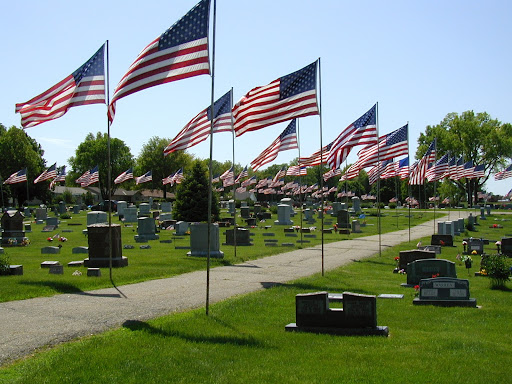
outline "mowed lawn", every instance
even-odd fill
[[[414,290],[400,286],[407,276],[391,273],[395,266],[394,258],[400,250],[416,248],[417,240],[387,249],[382,254],[331,271],[322,276],[316,275],[224,301],[210,307],[210,315],[206,316],[203,309],[171,315],[145,322],[133,320],[125,322],[120,329],[62,344],[5,367],[0,372],[0,383],[159,383],[168,382],[191,383],[466,383],[505,383],[510,381],[512,357],[511,335],[512,289],[492,290],[487,277],[474,276],[479,264],[479,257],[474,258],[473,268],[469,271],[455,258],[462,250],[462,236],[456,237],[454,248],[445,247],[439,257],[456,262],[457,276],[469,279],[471,296],[477,299],[478,308],[446,308],[430,306],[413,306]],[[295,294],[316,291],[339,292],[347,291],[375,295],[383,293],[404,294],[404,299],[377,299],[378,325],[389,327],[390,336],[350,337],[285,332],[284,326],[295,321]],[[496,240],[512,231],[511,225],[505,216],[495,215],[466,235]],[[485,250],[490,253],[496,249],[492,243]],[[502,228],[488,228],[497,222]],[[421,240],[424,245],[431,241],[428,237]]]

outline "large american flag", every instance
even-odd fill
[[[27,168],[26,168],[12,174],[5,180],[3,184],[14,184],[24,182],[28,181],[27,180]]]
[[[328,155],[327,162],[332,169],[339,168],[350,152],[353,147],[359,145],[369,145],[377,143],[377,128],[376,123],[377,105],[374,105],[371,109],[344,130],[334,141]]]
[[[257,157],[251,162],[251,168],[255,171],[264,165],[274,160],[277,156],[278,152],[298,148],[297,136],[296,131],[296,118],[290,122],[290,123],[280,135]]]
[[[390,159],[383,170],[380,176],[381,179],[386,179],[391,178],[397,176],[398,168],[398,163],[397,161],[393,161]]]
[[[495,180],[502,180],[508,178],[512,176],[512,164],[511,164],[504,170],[500,171],[494,175]]]
[[[152,171],[149,171],[147,172],[141,176],[135,178],[136,182],[136,184],[139,184],[147,182],[152,181]]]
[[[133,179],[133,170],[131,167],[125,171],[115,178],[114,182],[115,184],[119,184],[130,179]]]
[[[379,161],[383,161],[406,155],[408,155],[408,123],[402,127],[390,133],[380,137],[378,144],[370,145],[364,148],[358,152],[358,159],[354,166],[355,168],[360,169],[377,164]]]
[[[411,185],[423,185],[426,173],[428,167],[431,162],[435,161],[436,155],[436,139],[429,145],[429,146],[423,157],[420,160],[415,168],[410,170],[409,183]]]
[[[299,159],[299,163],[306,166],[310,166],[310,167],[326,163],[328,154],[332,146],[333,142],[332,142],[327,145],[323,147],[318,151],[312,154],[311,156],[307,157],[300,157]]]
[[[164,150],[164,156],[172,152],[189,148],[207,139],[211,130],[211,122],[212,120],[211,105],[193,118],[176,136],[167,146]],[[213,124],[213,133],[224,132],[232,132],[232,126],[231,112],[232,106],[232,92],[231,90],[214,103]]]
[[[54,163],[54,164],[44,171],[34,180],[34,184],[47,180],[55,178],[57,176],[56,163]]]
[[[429,182],[437,181],[442,179],[446,173],[448,169],[449,158],[449,154],[445,154],[434,164],[426,171],[426,177]]]
[[[317,61],[291,74],[279,78],[275,80],[268,85],[255,88],[250,91],[239,101],[233,106],[234,130],[237,137],[246,132],[260,129],[268,126],[300,117],[319,114],[316,92],[316,83]]]
[[[99,169],[98,165],[96,166],[90,170],[85,172],[77,181],[80,180],[81,187],[86,187],[90,185],[99,181]]]
[[[15,107],[15,112],[21,114],[21,124],[24,128],[28,128],[62,116],[72,107],[92,104],[105,103],[104,49],[104,44],[88,61],[70,75],[46,91],[24,103],[17,103]]]
[[[108,112],[110,123],[114,118],[116,107],[116,101],[124,97],[147,88],[190,77],[210,73],[209,67],[208,44],[209,16],[210,0],[201,0],[198,4],[160,36],[143,49],[116,87]]]

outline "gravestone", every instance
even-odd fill
[[[280,204],[284,204],[289,206],[290,208],[290,217],[294,217],[295,216],[295,212],[293,208],[293,200],[290,198],[284,198],[280,200]]]
[[[128,207],[124,209],[124,214],[123,221],[126,223],[133,223],[137,222],[138,219],[137,214],[137,208],[135,207]]]
[[[253,227],[257,225],[257,219],[255,218],[248,218],[244,221],[246,221],[247,226]]]
[[[387,336],[389,333],[388,327],[377,327],[376,296],[358,294],[347,292],[343,292],[342,297],[343,308],[329,308],[329,296],[327,292],[315,292],[317,293],[301,294],[296,295],[296,323],[288,324],[285,328],[286,331],[297,331],[343,335],[378,335]]]
[[[254,204],[254,215],[256,215],[260,213],[261,211],[261,205],[259,204]]]
[[[415,298],[412,303],[415,305],[427,305],[446,306],[451,307],[455,306],[472,307],[476,307],[476,299],[470,298],[469,289],[469,281],[467,280],[448,277],[439,277],[433,278],[422,279],[419,283],[419,298]]]
[[[460,233],[466,232],[465,231],[465,223],[464,218],[459,218],[458,220],[459,226],[458,224]]]
[[[96,223],[88,226],[88,243],[89,257],[84,260],[84,266],[88,268],[104,268],[109,267],[110,260],[109,241],[109,225],[104,223]],[[121,228],[119,224],[112,224],[110,229],[111,235],[111,244],[112,266],[115,267],[123,267],[128,265],[128,259],[122,255],[122,249]]]
[[[146,203],[141,203],[139,206],[139,210],[138,217],[149,217],[150,215],[150,204]]]
[[[241,207],[248,207],[247,201],[241,201]]]
[[[424,250],[416,249],[414,250],[407,250],[399,252],[399,259],[398,270],[406,270],[408,264],[414,261],[424,259],[436,259],[436,253],[429,250]]]
[[[87,226],[89,226],[93,224],[103,223],[107,223],[108,221],[108,216],[106,212],[98,211],[94,211],[92,212],[88,212],[87,215]]]
[[[291,212],[291,206],[287,204],[279,204],[278,207],[278,213],[277,211],[278,216],[278,220],[275,221],[274,224],[279,225],[289,225],[293,224],[293,222],[290,218]]]
[[[60,254],[60,247],[54,246],[46,246],[42,248],[41,249],[41,254]]]
[[[454,231],[454,235],[457,236],[459,236],[461,231],[459,227],[459,221],[457,220],[453,220],[455,221],[452,221]]]
[[[43,224],[44,221],[45,223],[47,216],[47,209],[45,208],[37,208],[36,211],[36,224]]]
[[[430,251],[435,253],[436,254],[441,254],[442,250],[442,247],[439,245],[426,245],[424,246],[419,246],[418,249],[421,250]]]
[[[47,217],[46,222],[46,226],[52,226],[54,229],[58,228],[59,221],[57,217]]]
[[[455,263],[444,259],[423,259],[414,261],[408,264],[406,269],[407,275],[407,285],[418,285],[421,279],[432,278],[433,275],[440,275],[437,277],[448,277],[457,278],[456,274]]]
[[[66,205],[64,201],[60,201],[58,207],[58,212],[59,214],[63,214],[66,213],[67,209],[66,210]]]
[[[187,253],[188,256],[195,256],[206,257],[208,254],[208,223],[190,223],[190,252]],[[213,223],[210,227],[210,257],[223,258],[225,254],[220,249],[220,236],[218,224]]]
[[[228,213],[232,215],[235,214],[235,204],[234,200],[229,200],[228,203]]]
[[[174,227],[176,234],[176,235],[181,236],[185,235],[186,233],[189,229],[189,223],[185,221],[177,221]]]
[[[165,201],[161,203],[161,208],[162,212],[167,213],[173,212],[172,211],[172,206],[171,202],[170,202]]]
[[[10,241],[18,245],[21,245],[23,241],[29,240],[25,235],[25,228],[23,223],[24,215],[20,212],[11,210],[3,213],[1,220],[2,235],[1,244],[6,245],[10,244]]]
[[[510,257],[512,256],[512,237],[506,237],[501,239],[501,253]]]
[[[59,264],[57,265],[53,265],[49,267],[49,274],[54,274],[63,275],[64,273],[64,266]]]
[[[474,228],[475,222],[475,217],[474,217],[471,212],[469,216],[468,217],[468,221],[467,228],[469,231],[473,231],[476,229]]]
[[[240,208],[241,216],[244,219],[246,219],[250,217],[250,208],[247,206],[245,206]]]
[[[448,234],[440,235],[442,234],[435,234],[431,236],[431,244],[434,245],[449,246],[453,246],[453,236]]]
[[[309,224],[314,224],[316,221],[313,215],[313,211],[309,208],[306,208],[304,211],[304,220]]]
[[[438,234],[441,235],[445,235],[447,234],[446,229],[446,222],[438,222]]]
[[[332,206],[332,211],[331,215],[335,217],[337,217],[338,211],[342,209],[342,203],[338,202],[334,202],[330,205]]]
[[[24,209],[23,213],[24,217],[29,218],[31,217],[31,209],[27,207],[24,207]]]
[[[477,238],[469,238],[467,242],[467,253],[470,254],[474,251],[475,251],[480,255],[483,253],[484,249],[484,243],[483,239]]]
[[[487,218],[485,216],[485,209],[484,207],[480,207],[480,220],[486,220]]]
[[[358,220],[352,220],[352,227],[351,229],[353,233],[359,233],[363,232],[361,230],[360,224]]]
[[[251,241],[250,235],[250,231],[248,229],[236,227],[236,246],[250,246],[254,244]],[[226,242],[222,245],[230,245],[235,246],[235,229],[226,230]]]
[[[485,206],[487,215],[491,215],[491,206],[489,205],[487,205]]]
[[[352,197],[352,208],[355,213],[359,213],[361,210],[360,202],[360,198],[356,196],[354,197]]]
[[[117,204],[117,215],[121,218],[123,218],[125,213],[125,209],[128,207],[128,203],[125,201],[118,201]]]
[[[84,246],[80,246],[72,248],[72,254],[88,254],[88,247]]]
[[[133,236],[136,242],[145,242],[149,240],[155,240],[159,239],[159,235],[156,232],[156,227],[154,218],[148,217],[139,217],[138,222],[137,231],[137,235]]]
[[[73,208],[73,214],[79,214],[80,212],[80,206],[78,205],[74,205]]]
[[[337,217],[337,224],[338,228],[342,228],[346,229],[351,227],[350,223],[349,222],[349,215],[348,210],[344,209],[340,209],[338,212]]]
[[[446,233],[444,234],[453,236],[455,235],[454,226],[452,221],[447,221],[445,222],[446,228]]]
[[[159,221],[166,221],[173,220],[173,216],[172,213],[160,213],[159,218],[158,216]]]

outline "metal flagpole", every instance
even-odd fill
[[[26,172],[25,173],[27,178],[26,182],[27,190],[27,206],[28,208],[29,195],[28,180],[28,168],[26,168]]]
[[[434,230],[433,232],[435,235],[436,231],[436,206],[437,180],[434,180],[434,198],[433,202],[434,206]],[[433,166],[437,165],[436,164],[437,158],[437,141],[436,139],[434,148],[435,154]]]
[[[323,149],[322,136],[322,111],[321,104],[322,100],[321,93],[321,63],[320,58],[318,58],[319,78],[319,100],[320,98],[319,106],[320,128],[320,167],[319,165],[320,173],[320,182],[321,186],[320,187],[322,192],[321,203],[321,272],[323,277],[325,273],[324,268],[324,206],[323,183],[323,177],[322,173],[323,161],[323,154],[322,147]]]
[[[234,255],[236,260],[237,254],[237,225],[236,220],[237,216],[236,205],[236,183],[234,183],[233,188],[234,213],[234,218],[233,222],[234,228],[233,232],[234,250]],[[233,173],[233,177],[235,177],[235,134],[233,124],[232,112],[231,114],[232,139],[233,143],[232,144],[232,161]],[[232,87],[231,92],[231,107],[233,104],[233,100]],[[213,120],[213,106],[212,108],[212,122]],[[213,130],[212,133],[213,135]]]
[[[409,120],[407,123],[408,130],[407,128],[407,135],[408,155],[408,195],[409,199],[408,206],[408,233],[409,237],[408,240],[410,243],[411,239],[411,187],[410,180],[411,160],[410,156],[409,135]]]
[[[298,146],[298,166],[299,188],[299,192],[302,187],[301,179],[301,175],[300,154],[300,146],[299,125],[299,119],[296,119],[297,142]],[[303,233],[302,229],[303,225],[303,207],[302,194],[299,193],[300,216],[300,241],[301,247],[303,244]]]
[[[216,1],[214,0],[213,3],[213,31],[212,54],[212,68],[211,75],[212,79],[211,86],[211,114],[212,118],[210,124],[210,143],[209,166],[208,206],[207,231],[207,265],[206,288],[206,315],[209,316],[209,299],[210,289],[209,285],[210,281],[210,263],[211,233],[212,197],[212,167],[213,145],[213,129],[214,121],[213,117],[214,105],[214,95],[215,51],[215,41],[216,19]]]
[[[108,203],[108,217],[109,215],[108,224],[109,230],[108,234],[109,256],[109,276],[112,284],[115,285],[113,282],[112,265],[112,216],[111,207],[112,203],[111,188],[111,158],[110,125],[111,125],[107,114],[107,163],[108,161],[107,170],[107,177]],[[109,42],[107,39],[106,44],[106,65],[107,79],[106,83],[107,105],[107,110],[108,110],[109,103]]]
[[[379,256],[383,255],[382,254],[381,245],[381,221],[380,198],[380,177],[381,173],[380,156],[379,130],[378,109],[378,101],[376,104],[376,123],[377,145],[377,157],[378,155],[377,170],[378,173],[377,178],[377,208],[378,224],[379,246]]]

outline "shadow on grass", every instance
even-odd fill
[[[119,294],[102,294],[89,292],[85,292],[80,289],[74,285],[60,282],[50,281],[20,281],[20,284],[35,286],[41,286],[50,288],[56,292],[61,293],[79,294],[81,295],[97,297],[115,297],[119,298],[122,296],[126,297],[120,290],[116,287],[114,288],[120,292]]]
[[[265,289],[276,287],[282,287],[287,289],[300,290],[312,292],[326,291],[330,293],[335,293],[341,291],[347,291],[347,289],[350,289],[350,292],[362,294],[372,295],[375,293],[364,290],[358,289],[352,289],[349,287],[341,289],[336,289],[331,286],[320,285],[300,283],[293,283],[293,284],[274,282],[261,282],[262,287]]]
[[[123,327],[133,331],[142,331],[151,334],[166,337],[175,337],[192,342],[215,344],[228,344],[238,346],[245,346],[261,348],[268,348],[268,346],[264,343],[250,336],[246,337],[242,336],[207,336],[205,335],[199,336],[183,333],[176,330],[165,330],[158,328],[152,326],[146,322],[137,320],[128,320],[123,323]],[[236,332],[238,331],[230,326],[229,328]],[[215,319],[217,321],[221,321],[216,319]]]

